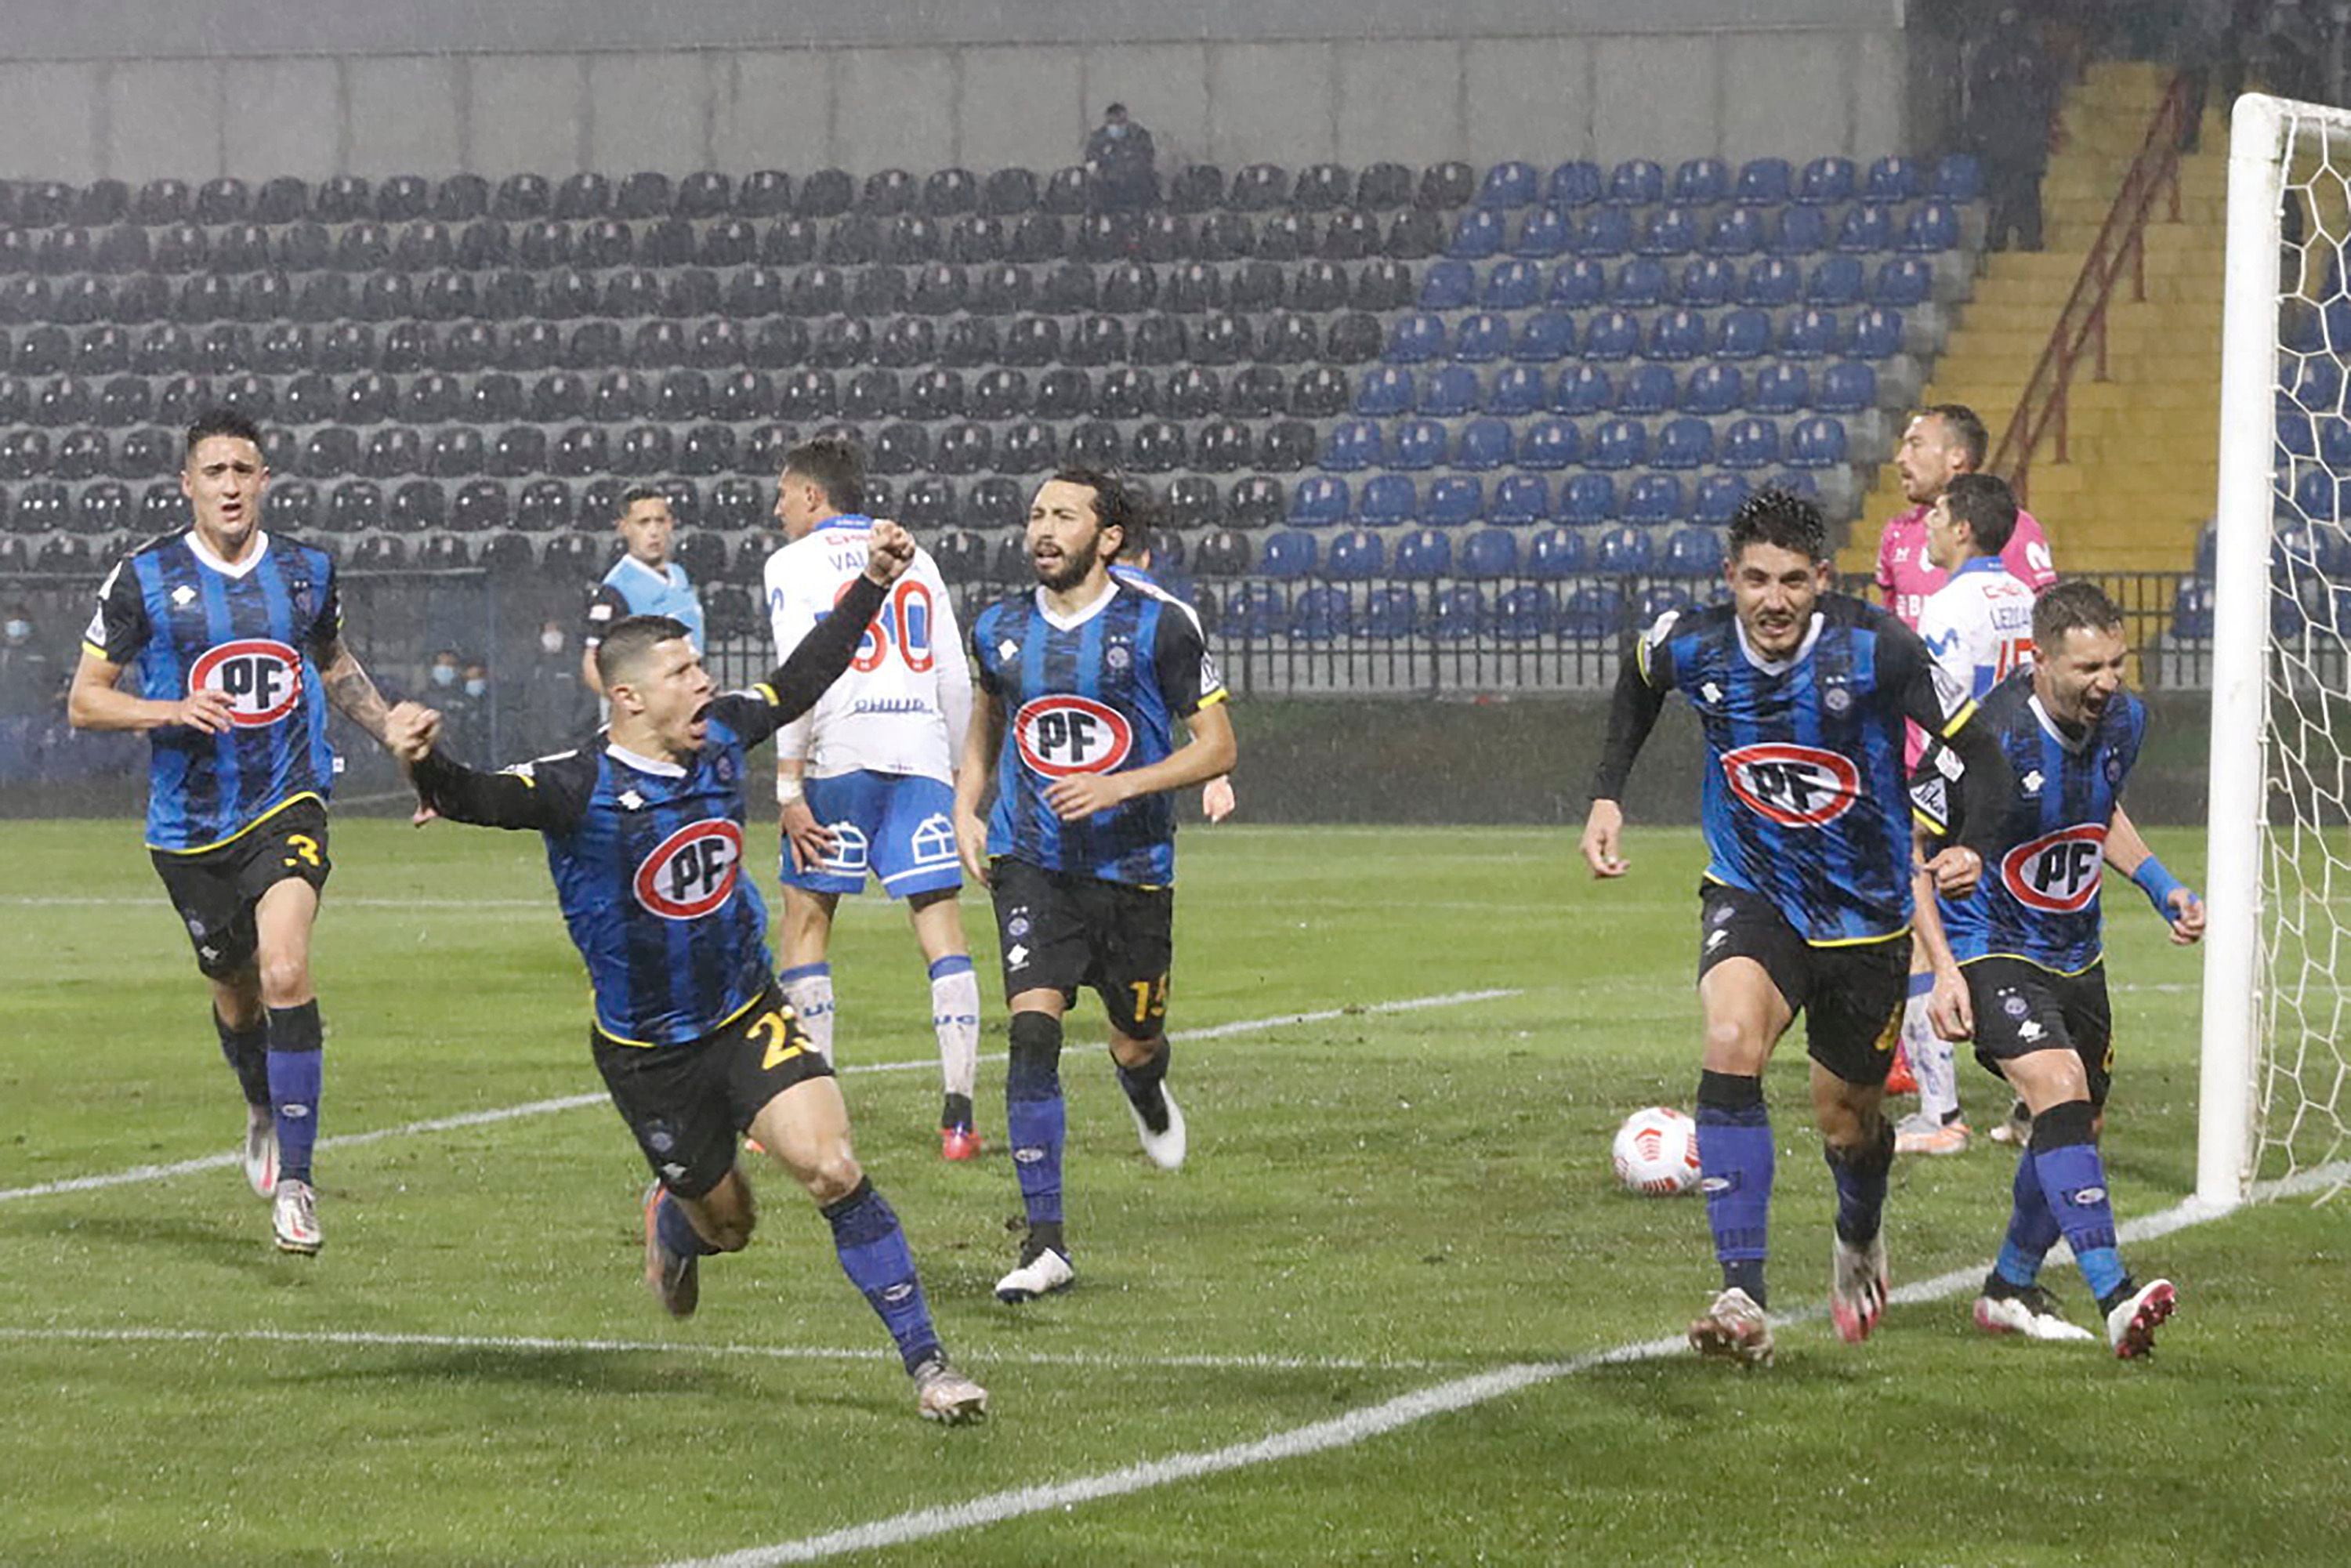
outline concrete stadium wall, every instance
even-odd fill
[[[13,9],[0,71],[0,174],[76,181],[242,175],[662,169],[1050,167],[1071,162],[1104,102],[1123,99],[1159,141],[1163,167],[1196,158],[1228,163],[1465,160],[1854,154],[1906,151],[1906,48],[1900,0],[1196,0],[1184,6],[1125,0],[719,0],[664,6],[604,0],[39,0]]]

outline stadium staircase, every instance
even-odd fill
[[[2107,314],[2105,380],[2085,361],[2070,388],[2064,462],[2046,437],[2035,450],[2026,504],[2046,526],[2061,569],[2104,571],[2187,570],[2215,494],[2227,123],[2218,99],[2207,113],[2199,151],[2179,161],[2179,220],[2159,201],[2145,234],[2145,300],[2136,299],[2127,279],[2117,287]],[[2045,346],[2170,82],[2162,67],[2134,62],[2093,64],[2086,79],[2068,91],[2060,114],[2064,135],[2043,183],[2046,248],[2042,253],[1994,252],[1921,400],[1975,407],[1997,441]],[[1880,521],[1907,507],[1891,462],[1881,468],[1841,563],[1849,570],[1871,570]]]

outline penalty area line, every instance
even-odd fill
[[[1222,1448],[1181,1453],[1065,1481],[1011,1489],[954,1503],[923,1508],[821,1534],[712,1556],[670,1561],[662,1568],[766,1568],[893,1547],[1035,1514],[1351,1447],[1434,1416],[1455,1413],[1605,1366],[1656,1360],[1688,1353],[1679,1336],[1633,1343],[1552,1363],[1515,1364],[1441,1383],[1334,1417]],[[2192,1198],[2117,1228],[2124,1241],[2148,1239],[2235,1213],[2237,1206],[2211,1206]],[[2340,1162],[2255,1187],[2252,1200],[2299,1196],[2351,1178],[2351,1162]],[[1890,1299],[1908,1303],[1947,1298],[1975,1287],[1983,1277],[1981,1265],[1898,1288]],[[1817,1306],[1779,1318],[1782,1326],[1823,1318],[1826,1308]]]
[[[1170,1033],[1171,1040],[1185,1042],[1217,1039],[1366,1014],[1388,1014],[1460,1006],[1518,996],[1518,989],[1505,988],[1456,992],[1342,1008],[1246,1019]],[[608,1103],[608,1094],[599,1092],[545,1099],[514,1105],[423,1120],[360,1133],[332,1135],[318,1140],[319,1152],[350,1149],[392,1139],[485,1125]],[[232,1151],[169,1163],[144,1165],[103,1174],[64,1178],[0,1190],[0,1203],[160,1180],[239,1166],[242,1155]],[[935,1058],[913,1061],[851,1064],[837,1070],[843,1075],[935,1070]],[[991,1061],[1004,1060],[1000,1051],[981,1059]]]

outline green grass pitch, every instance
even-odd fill
[[[2346,1230],[2339,1206],[2289,1199],[2126,1248],[2137,1271],[2176,1279],[2184,1302],[2151,1363],[1980,1336],[1960,1292],[1896,1306],[1867,1345],[1841,1345],[1822,1319],[1831,1203],[1792,1040],[1768,1082],[1782,1146],[1773,1277],[1780,1364],[1756,1375],[1675,1355],[1558,1365],[1677,1334],[1715,1284],[1700,1204],[1619,1194],[1606,1167],[1613,1127],[1643,1103],[1687,1103],[1696,1077],[1694,833],[1634,828],[1628,881],[1595,886],[1564,831],[1219,828],[1186,833],[1173,1020],[1178,1031],[1344,1009],[1346,1012],[1179,1042],[1172,1082],[1192,1118],[1192,1162],[1171,1176],[1141,1160],[1087,1003],[1072,1021],[1069,1180],[1078,1289],[1016,1312],[991,1299],[1019,1206],[1002,1144],[1000,1059],[982,1063],[983,1161],[948,1167],[935,1155],[936,1081],[918,956],[894,907],[852,903],[839,926],[840,1051],[845,1079],[865,1165],[904,1218],[947,1343],[995,1396],[984,1427],[928,1427],[806,1202],[772,1171],[753,1249],[706,1266],[701,1315],[672,1324],[638,1282],[638,1155],[602,1102],[470,1126],[404,1133],[413,1124],[593,1093],[583,987],[532,837],[341,821],[315,965],[329,1033],[325,1133],[389,1134],[321,1153],[323,1255],[281,1258],[234,1166],[32,1196],[20,1189],[226,1153],[241,1118],[189,954],[129,822],[11,823],[4,907],[12,935],[0,1065],[0,1563],[659,1564],[832,1537],[892,1563],[2312,1563],[2341,1560],[2351,1513],[2351,1358],[2342,1346]],[[2110,911],[2121,1063],[2107,1155],[2123,1219],[2170,1210],[2192,1187],[2198,961],[2170,947],[2132,889]],[[1982,1268],[2000,1238],[2012,1156],[1989,1143],[1966,1157],[1898,1166],[1888,1225],[1896,1283]],[[1000,1052],[991,922],[977,896],[965,904]],[[1968,1063],[1962,1086],[1980,1127],[2007,1102]],[[959,1507],[1127,1470],[1108,1490]],[[1371,1005],[1484,989],[1511,994],[1406,1011]],[[1501,1393],[1464,1380],[1525,1364],[1549,1369]],[[2085,1325],[2093,1315],[2068,1266],[2049,1276]],[[2193,875],[2187,833],[2156,832],[2168,860]]]

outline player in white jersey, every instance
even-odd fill
[[[1972,473],[1954,476],[1928,512],[1925,550],[1933,566],[1948,575],[1944,584],[1926,597],[1917,628],[1944,679],[1938,683],[1953,705],[1981,698],[2015,669],[2032,662],[2034,589],[2010,573],[2002,558],[2020,512],[2009,485],[1996,476]],[[1937,1034],[1928,1017],[1928,998],[1913,992],[1904,1013],[1903,1040],[1919,1087],[1920,1108],[1896,1124],[1896,1154],[1948,1155],[1965,1152],[1971,1136],[1959,1105],[1953,1046]],[[1938,767],[1943,757],[1933,747],[1917,764],[1922,772]]]
[[[870,873],[892,897],[904,899],[928,967],[945,1092],[940,1134],[944,1157],[966,1161],[981,1151],[972,1114],[980,997],[956,901],[962,883],[952,819],[954,762],[960,757],[971,711],[971,682],[952,600],[931,556],[919,549],[872,622],[852,666],[812,710],[777,736],[778,791],[783,832],[779,984],[817,1048],[831,1060],[835,1005],[827,954],[839,896],[862,891]],[[819,436],[789,449],[779,479],[775,514],[789,541],[765,564],[767,602],[778,659],[788,654],[864,570],[871,518],[862,514],[865,467],[858,447],[844,439]]]

